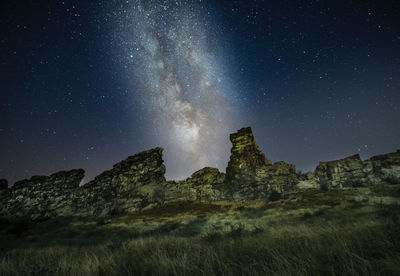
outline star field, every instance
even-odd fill
[[[220,47],[218,32],[213,30],[212,18],[207,18],[208,13],[196,2],[183,1],[159,4],[125,3],[118,12],[118,23],[114,31],[114,42],[120,51],[117,55],[126,70],[126,74],[131,80],[131,85],[137,89],[135,93],[148,107],[148,125],[153,125],[159,135],[153,142],[162,144],[165,148],[165,157],[168,169],[168,176],[175,179],[188,177],[188,173],[208,165],[224,168],[229,150],[226,146],[226,138],[231,130],[235,116],[233,112],[235,91],[231,90],[226,79],[228,69],[224,62],[224,49]]]
[[[186,178],[196,170],[210,165],[224,171],[229,157],[229,134],[244,126],[251,126],[260,147],[270,160],[292,162],[302,171],[313,170],[319,161],[332,160],[359,152],[363,158],[400,149],[400,79],[400,4],[394,1],[187,1],[56,1],[24,2],[6,1],[2,7],[0,48],[1,87],[0,102],[0,177],[12,182],[38,174],[47,174],[64,169],[85,168],[87,181],[129,155],[157,146],[165,147],[164,157],[167,169],[167,178],[174,179]]]

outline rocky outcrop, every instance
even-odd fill
[[[41,217],[49,217],[65,215],[70,215],[65,213],[70,202],[70,196],[79,185],[84,176],[84,171],[81,169],[76,169],[74,170],[57,172],[49,176],[34,176],[28,179],[17,182],[8,190],[8,198],[3,211],[3,215],[14,216],[28,216],[34,219]]]
[[[232,143],[231,156],[226,171],[226,188],[228,197],[235,200],[248,199],[253,199],[266,197],[272,190],[283,192],[294,186],[296,182],[296,173],[295,166],[284,162],[277,162],[272,164],[260,150],[255,140],[250,127],[239,129],[241,130],[229,136]]]
[[[319,183],[326,185],[330,188],[338,188],[347,187],[364,186],[377,183],[383,181],[389,177],[393,176],[398,177],[400,176],[400,150],[395,151],[397,152],[375,156],[363,162],[358,154],[350,156],[346,158],[338,160],[326,162],[320,162],[315,171],[315,175],[317,178]]]
[[[375,177],[374,181],[384,180],[393,176],[398,177],[400,177],[400,150],[397,150],[396,152],[380,155],[375,156],[364,162],[366,163],[370,163],[372,167],[373,173]]]
[[[310,172],[308,172],[299,176],[298,177],[298,182],[296,185],[297,188],[302,189],[315,189],[320,187],[319,181],[318,180],[314,173]]]
[[[282,193],[291,189],[296,185],[297,181],[296,170],[295,165],[286,163],[282,161],[280,161],[268,166],[264,167],[256,170],[256,175],[255,180],[260,186],[266,185],[267,191],[268,193],[273,190]]]
[[[400,150],[393,153],[375,156],[363,162],[358,154],[343,159],[319,163],[314,173],[296,174],[295,166],[281,161],[273,164],[260,150],[249,127],[229,135],[232,143],[231,156],[226,171],[226,175],[215,168],[206,167],[193,173],[188,179],[181,181],[165,181],[165,168],[162,157],[163,148],[156,148],[133,155],[114,165],[112,169],[104,172],[85,185],[79,186],[84,176],[84,171],[80,169],[59,172],[48,176],[36,176],[20,181],[9,187],[6,180],[0,179],[0,216],[16,217],[20,216],[38,219],[59,216],[100,216],[104,217],[119,214],[132,213],[162,205],[167,202],[184,200],[195,201],[242,200],[263,199],[275,192],[283,193],[294,188],[316,188],[323,184],[328,188],[352,187],[372,184],[382,181],[391,181],[400,182]]]
[[[353,186],[358,184],[355,183],[367,183],[368,177],[372,171],[372,166],[365,166],[365,165],[358,154],[341,159],[333,161],[325,162],[320,162],[315,171],[315,174],[318,178],[320,183],[329,183],[329,187],[338,188],[348,186]]]
[[[162,158],[162,148],[156,148],[131,156],[115,165],[112,169],[103,173],[90,182],[80,187],[79,186],[84,176],[84,171],[80,169],[55,173],[50,176],[34,176],[30,179],[17,182],[9,189],[5,189],[0,195],[2,201],[0,215],[5,216],[20,216],[29,217],[33,219],[60,216],[106,216],[139,211],[143,209],[163,203],[165,179],[165,169]]]
[[[84,216],[92,215],[99,216],[107,216],[112,214],[116,214],[136,212],[146,208],[162,204],[164,200],[165,168],[162,157],[163,148],[156,148],[151,150],[145,151],[130,157],[114,165],[113,169],[104,172],[78,190],[75,194],[73,199],[77,214]]]
[[[182,181],[170,181],[166,184],[165,191],[165,200],[168,201],[187,200],[206,201],[212,201],[221,200],[224,196],[224,192],[225,174],[220,172],[215,168],[206,167],[192,174],[190,178]]]
[[[256,174],[256,170],[272,164],[261,151],[256,143],[250,127],[240,129],[238,132],[237,132],[230,135],[230,140],[232,143],[231,154],[229,162],[226,171],[227,182],[231,183],[234,185],[240,185],[240,183],[244,183],[253,182]]]

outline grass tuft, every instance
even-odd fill
[[[61,218],[35,222],[24,219],[0,220],[0,275],[233,275],[400,275],[400,200],[396,193],[398,186],[383,183],[377,186],[344,189],[295,191],[285,194],[285,199],[266,202],[262,200],[258,201],[234,203],[222,203],[176,202],[133,215],[110,219],[90,218],[83,220],[76,218]]]

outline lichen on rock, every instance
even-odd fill
[[[396,152],[375,156],[363,162],[358,154],[354,155],[339,160],[324,162],[320,162],[315,171],[315,176],[318,178],[319,182],[324,182],[328,184],[329,188],[336,188],[360,186],[364,186],[381,182],[382,181],[389,176],[400,176],[400,150],[397,150]]]
[[[197,201],[213,201],[220,200],[224,198],[224,192],[225,174],[220,172],[217,168],[206,167],[202,169],[197,171],[191,175],[188,179],[181,181],[168,181],[165,188],[166,201],[188,200]]]
[[[112,214],[121,213],[137,212],[149,205],[163,204],[163,187],[166,181],[164,176],[165,172],[162,156],[163,148],[155,148],[129,157],[122,161],[114,165],[112,169],[104,172],[78,190],[75,195],[74,202],[77,207],[77,212],[84,216],[86,215],[107,216]]]
[[[240,130],[230,135],[230,139],[232,143],[231,156],[226,171],[226,187],[229,197],[234,200],[249,199],[253,199],[266,197],[273,190],[280,192],[284,192],[296,184],[296,173],[295,166],[281,161],[273,164],[260,150],[254,138],[251,128],[247,127]]]
[[[72,215],[69,213],[65,213],[70,202],[70,195],[78,188],[80,183],[84,176],[84,170],[80,169],[73,169],[75,170],[57,172],[49,176],[32,176],[31,178],[16,182],[9,190],[8,198],[4,212],[4,215],[9,216],[28,216],[34,219],[44,217],[51,217],[63,215]]]

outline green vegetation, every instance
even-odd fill
[[[199,203],[191,202],[176,202],[138,214],[108,219],[94,218],[90,219],[64,218],[35,222],[21,218],[13,221],[0,219],[0,275],[192,275],[400,275],[400,197],[396,193],[400,188],[398,184],[383,183],[375,186],[323,191],[319,189],[292,192],[285,194],[285,199],[264,201]]]

